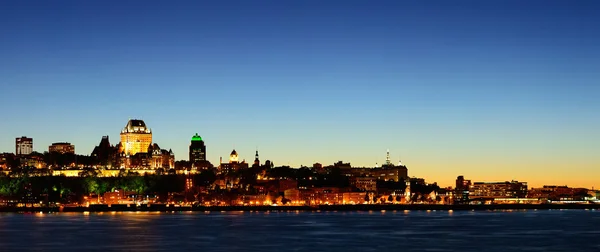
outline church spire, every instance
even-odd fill
[[[258,166],[259,165],[260,165],[258,150],[256,150],[255,158],[254,163],[254,165]]]

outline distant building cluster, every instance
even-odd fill
[[[221,158],[216,166],[207,160],[207,147],[203,138],[197,133],[191,137],[187,160],[175,161],[173,151],[162,148],[153,141],[151,130],[143,120],[131,119],[120,132],[120,142],[115,145],[111,144],[108,136],[103,136],[90,155],[77,155],[73,144],[66,142],[58,142],[50,145],[45,153],[33,152],[33,139],[25,136],[15,139],[15,153],[0,153],[0,169],[6,176],[0,178],[0,183],[8,183],[0,193],[0,207],[5,202],[18,202],[22,204],[39,204],[39,199],[50,199],[52,194],[60,203],[91,204],[116,204],[174,202],[181,204],[224,205],[275,205],[380,204],[486,204],[509,203],[533,204],[548,203],[581,203],[598,202],[599,191],[563,186],[545,186],[541,188],[528,188],[527,182],[513,181],[487,182],[473,182],[463,176],[458,176],[454,187],[441,188],[435,183],[427,183],[424,178],[409,177],[408,168],[402,162],[392,163],[388,149],[384,164],[371,167],[356,167],[342,161],[327,165],[316,163],[309,167],[292,168],[287,166],[277,166],[270,160],[262,162],[257,149],[251,163],[246,162],[234,148],[226,159]],[[62,182],[54,186],[54,193],[36,187],[36,183],[25,182],[15,186],[10,179],[17,177],[27,178],[38,177],[94,177],[100,183],[118,183],[103,186],[75,185],[69,189],[60,189]],[[117,181],[106,177],[123,177]],[[68,192],[66,196],[56,193],[61,191]],[[142,174],[151,176],[138,179]],[[91,186],[86,190],[81,190],[86,186]]]

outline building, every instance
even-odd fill
[[[206,147],[204,142],[200,136],[197,133],[192,137],[191,142],[189,148],[189,160],[192,164],[203,161],[206,161]]]
[[[376,166],[375,168],[353,168],[350,163],[344,163],[340,161],[334,164],[332,167],[339,168],[342,174],[349,177],[373,177],[378,180],[389,181],[401,182],[405,181],[409,178],[408,173],[408,168],[399,161],[398,165],[394,165],[390,159],[389,149],[386,156],[386,162],[380,167]],[[328,166],[327,169],[331,169],[332,166]]]
[[[439,203],[442,204],[451,204],[455,203],[454,194],[455,196],[455,191],[452,187],[449,187],[445,188],[440,188],[437,192],[437,196],[439,197],[440,201]]]
[[[528,190],[526,182],[510,181],[511,182],[505,181],[507,182],[475,182],[469,189],[469,199],[485,199],[508,198],[526,198]]]
[[[317,173],[324,173],[325,171],[322,164],[317,162],[318,163],[314,163],[312,167],[313,171]]]
[[[0,169],[6,169],[16,167],[18,167],[19,163],[19,159],[12,153],[0,153]]]
[[[239,161],[239,157],[235,149],[231,152],[230,156],[229,163],[238,163]]]
[[[69,143],[65,142],[61,142],[57,143],[53,143],[53,144],[49,146],[49,152],[52,153],[52,152],[64,154],[75,154],[75,146]]]
[[[377,182],[376,178],[372,177],[351,177],[349,181],[350,181],[350,185],[356,188],[361,191],[376,191],[377,189]]]
[[[15,154],[18,155],[28,155],[32,153],[33,151],[33,140],[34,139],[23,136],[19,138],[16,138],[15,149]]]
[[[118,190],[114,192],[105,192],[103,196],[104,205],[105,204],[109,204],[107,205],[116,204],[122,204],[126,199],[124,195],[124,191],[122,190]]]
[[[368,172],[369,176],[375,177],[379,180],[390,181],[395,181],[397,182],[404,181],[409,178],[408,177],[407,171],[406,167],[384,167],[380,168],[372,169]]]
[[[147,153],[151,154],[152,161],[150,167],[152,169],[157,169],[161,168],[166,169],[173,169],[175,166],[175,160],[174,153],[170,150],[161,149],[158,145],[159,144],[154,143],[154,144],[150,146]]]
[[[99,165],[111,167],[118,167],[119,165],[118,151],[120,147],[117,147],[110,145],[109,136],[103,136],[99,145],[95,147],[90,156],[95,159],[95,162]]]
[[[596,203],[600,203],[600,190],[593,190],[593,189],[589,191],[590,195]]]
[[[161,149],[156,143],[152,144],[152,133],[151,131],[142,120],[132,119],[127,124],[121,132],[121,141],[116,148],[118,149],[118,166],[122,168],[133,169],[157,169],[161,168],[166,169],[173,169],[175,166],[174,157],[174,153],[170,150]]]
[[[134,155],[141,152],[142,153],[147,151],[152,142],[152,135],[151,131],[142,120],[133,119],[129,120],[127,124],[121,132],[120,136],[121,138],[121,149],[118,151],[127,155]]]
[[[455,192],[454,193],[455,197],[454,202],[458,204],[468,202],[469,200],[469,192],[471,185],[471,180],[467,180],[462,176],[458,176],[456,180],[455,188]]]
[[[239,158],[238,154],[235,149],[231,152],[230,156],[229,161],[228,163],[223,163],[221,158],[220,164],[220,168],[219,170],[224,173],[227,173],[237,171],[242,169],[246,169],[250,166],[245,161],[239,162]]]
[[[534,198],[542,200],[561,201],[583,201],[588,198],[592,198],[594,195],[589,194],[589,190],[585,188],[572,188],[567,186],[545,185],[541,188],[533,188],[529,191],[528,196],[530,198]]]
[[[365,202],[365,197],[367,194],[363,192],[345,192],[341,194],[343,199],[342,202],[342,204],[361,204]]]
[[[143,152],[137,152],[136,154],[128,156],[122,153],[121,156],[121,162],[122,168],[139,169],[157,169],[161,168],[166,170],[175,168],[175,160],[174,153],[170,150],[161,149],[158,144],[154,143],[148,147],[147,151]]]
[[[193,177],[189,176],[187,176],[185,180],[185,189],[186,191],[190,191],[194,188]]]
[[[395,165],[391,162],[389,149],[388,151],[387,149],[386,160],[385,164],[381,167],[383,172],[375,172],[377,177],[380,177],[381,180],[391,180],[399,182],[408,179],[408,169],[405,165],[404,166],[400,160],[397,165]],[[385,174],[386,171],[389,174]]]
[[[343,204],[344,200],[344,192],[347,192],[343,188],[331,187],[316,187],[300,190],[301,198],[307,205],[330,205]],[[347,197],[349,201],[353,201],[351,196]],[[363,200],[364,202],[364,197],[365,193],[362,193]]]
[[[256,168],[260,167],[260,162],[258,150],[256,150],[255,157],[255,159],[252,167]]]
[[[292,188],[284,191],[284,198],[288,200],[290,200],[292,205],[301,205],[305,204],[305,201],[303,200],[302,199],[300,190],[296,188]]]
[[[404,181],[408,179],[407,168],[405,167],[391,166],[393,167],[371,168],[353,168],[345,167],[340,169],[342,174],[349,177],[373,177],[377,179],[377,180],[390,181],[400,182]]]
[[[260,188],[257,191],[264,194],[269,193],[279,193],[284,192],[289,189],[294,189],[298,187],[298,184],[296,180],[290,179],[279,179],[275,180],[257,180],[255,186],[256,188]]]
[[[321,205],[348,204],[350,205],[361,204],[365,202],[365,196],[368,194],[364,192],[345,192],[336,188],[322,188],[300,189],[286,189],[284,193],[284,198],[290,201],[291,205]]]
[[[267,168],[265,169],[272,169],[274,167],[274,163],[272,161],[268,160],[266,160],[264,166],[265,167]]]

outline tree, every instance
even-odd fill
[[[84,184],[85,185],[85,189],[88,194],[95,193],[99,190],[100,187],[98,182],[96,178],[89,177],[85,179]]]
[[[394,198],[392,195],[389,195],[387,199],[388,202],[393,202]]]
[[[105,181],[99,178],[93,177],[88,177],[84,179],[84,190],[89,194],[95,193],[98,197],[98,202],[100,202],[100,198],[101,194],[107,191],[108,185]],[[61,192],[63,193],[68,192],[71,190],[66,189]]]
[[[92,193],[96,193],[98,197],[98,203],[100,200],[100,196],[98,192],[100,188],[99,184],[96,178],[91,177],[87,177],[84,182],[85,188],[85,189],[90,196],[91,196]]]
[[[366,194],[364,198],[364,201],[369,202],[370,202],[370,198],[368,194]]]
[[[18,195],[24,190],[24,186],[30,183],[30,179],[27,174],[25,174],[17,178],[15,178],[9,179],[9,183],[8,187],[9,191],[9,195]]]
[[[0,178],[0,195],[8,196],[11,195],[11,182],[10,178],[5,177],[1,177],[3,178]]]
[[[132,177],[130,183],[130,190],[132,190],[139,194],[145,192],[147,189],[147,187],[143,177],[139,177],[139,176],[137,177]]]
[[[59,191],[59,194],[60,200],[64,200],[67,195],[71,193],[71,190],[70,189],[65,187],[61,187]]]

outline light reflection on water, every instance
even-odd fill
[[[50,214],[0,214],[0,251],[86,251],[91,250],[114,251],[361,251],[600,251],[600,233],[597,229],[600,224],[600,211],[569,210],[565,211],[497,211],[475,212],[422,211],[308,212],[291,211],[287,212],[183,212],[177,213],[143,212],[70,213]]]

